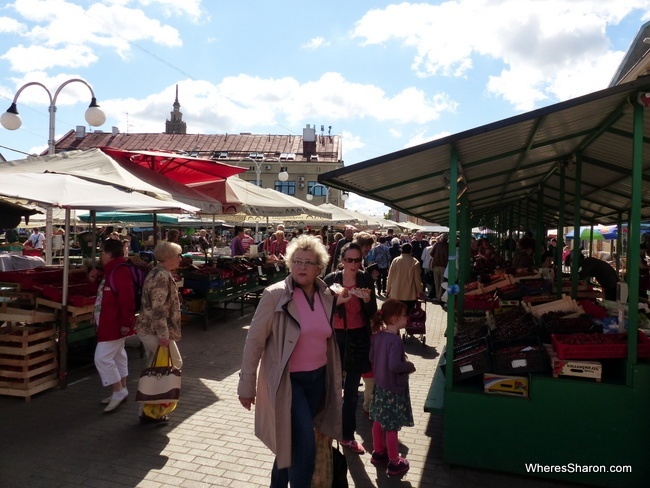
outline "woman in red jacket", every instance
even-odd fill
[[[104,399],[102,403],[107,405],[103,412],[109,413],[116,410],[128,398],[128,391],[126,387],[126,379],[128,375],[128,361],[125,346],[125,338],[134,334],[135,316],[135,298],[133,277],[125,259],[122,243],[118,240],[108,239],[103,242],[101,257],[103,268],[103,277],[100,281],[95,304],[94,318],[97,332],[97,344],[94,358],[95,364],[100,376],[103,386],[110,386],[112,390],[112,395]]]

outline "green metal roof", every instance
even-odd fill
[[[445,172],[449,170],[452,150],[458,154],[460,170],[466,183],[471,225],[478,225],[509,209],[514,220],[535,215],[540,205],[545,225],[552,227],[558,225],[559,207],[564,207],[566,220],[573,221],[576,186],[576,155],[582,156],[579,214],[583,224],[618,222],[620,213],[625,219],[630,209],[633,161],[633,107],[640,93],[650,92],[650,78],[640,78],[634,81],[392,153],[322,174],[319,182],[378,201],[405,213],[445,226],[449,221],[449,193]],[[644,110],[643,137],[641,219],[650,220],[650,111]],[[560,200],[561,166],[565,166],[564,199]]]

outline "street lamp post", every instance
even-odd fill
[[[325,203],[327,204],[329,203],[329,199],[330,187],[317,183],[316,182],[309,190],[306,196],[307,201],[312,201],[314,197],[312,191],[317,187],[321,187],[325,189]],[[348,193],[342,192],[341,199],[344,203],[348,198]]]
[[[85,114],[85,118],[89,125],[94,126],[100,126],[107,120],[105,115],[98,105],[93,91],[90,85],[82,79],[74,78],[66,81],[57,88],[53,96],[48,88],[40,82],[29,82],[22,86],[16,93],[10,107],[0,118],[0,123],[5,129],[12,130],[17,130],[23,124],[18,112],[16,104],[19,96],[25,88],[34,85],[42,87],[48,95],[50,101],[49,108],[49,123],[48,154],[55,154],[55,124],[56,104],[58,96],[62,89],[67,85],[74,82],[79,82],[87,86],[91,94],[91,102]],[[46,215],[46,237],[45,254],[46,264],[51,264],[52,258],[52,210],[48,207]]]

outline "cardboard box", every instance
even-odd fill
[[[527,398],[529,395],[529,381],[528,377],[518,376],[508,376],[489,373],[485,373],[483,376],[484,380],[484,389],[485,393],[521,397]]]
[[[595,379],[597,383],[601,381],[602,373],[602,364],[597,361],[584,361],[559,359],[557,356],[552,358],[553,375],[554,379],[560,376],[567,376],[583,378]]]

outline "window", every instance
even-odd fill
[[[251,180],[246,180],[247,182],[257,186],[257,180],[255,179]],[[262,182],[260,178],[259,186],[262,187]]]
[[[274,187],[275,190],[285,194],[291,195],[295,195],[296,191],[296,185],[295,181],[291,181],[283,182],[276,179]]]
[[[324,197],[327,195],[328,188],[327,187],[322,185],[315,181],[311,181],[309,182],[308,183],[308,193],[312,194],[313,196]]]

